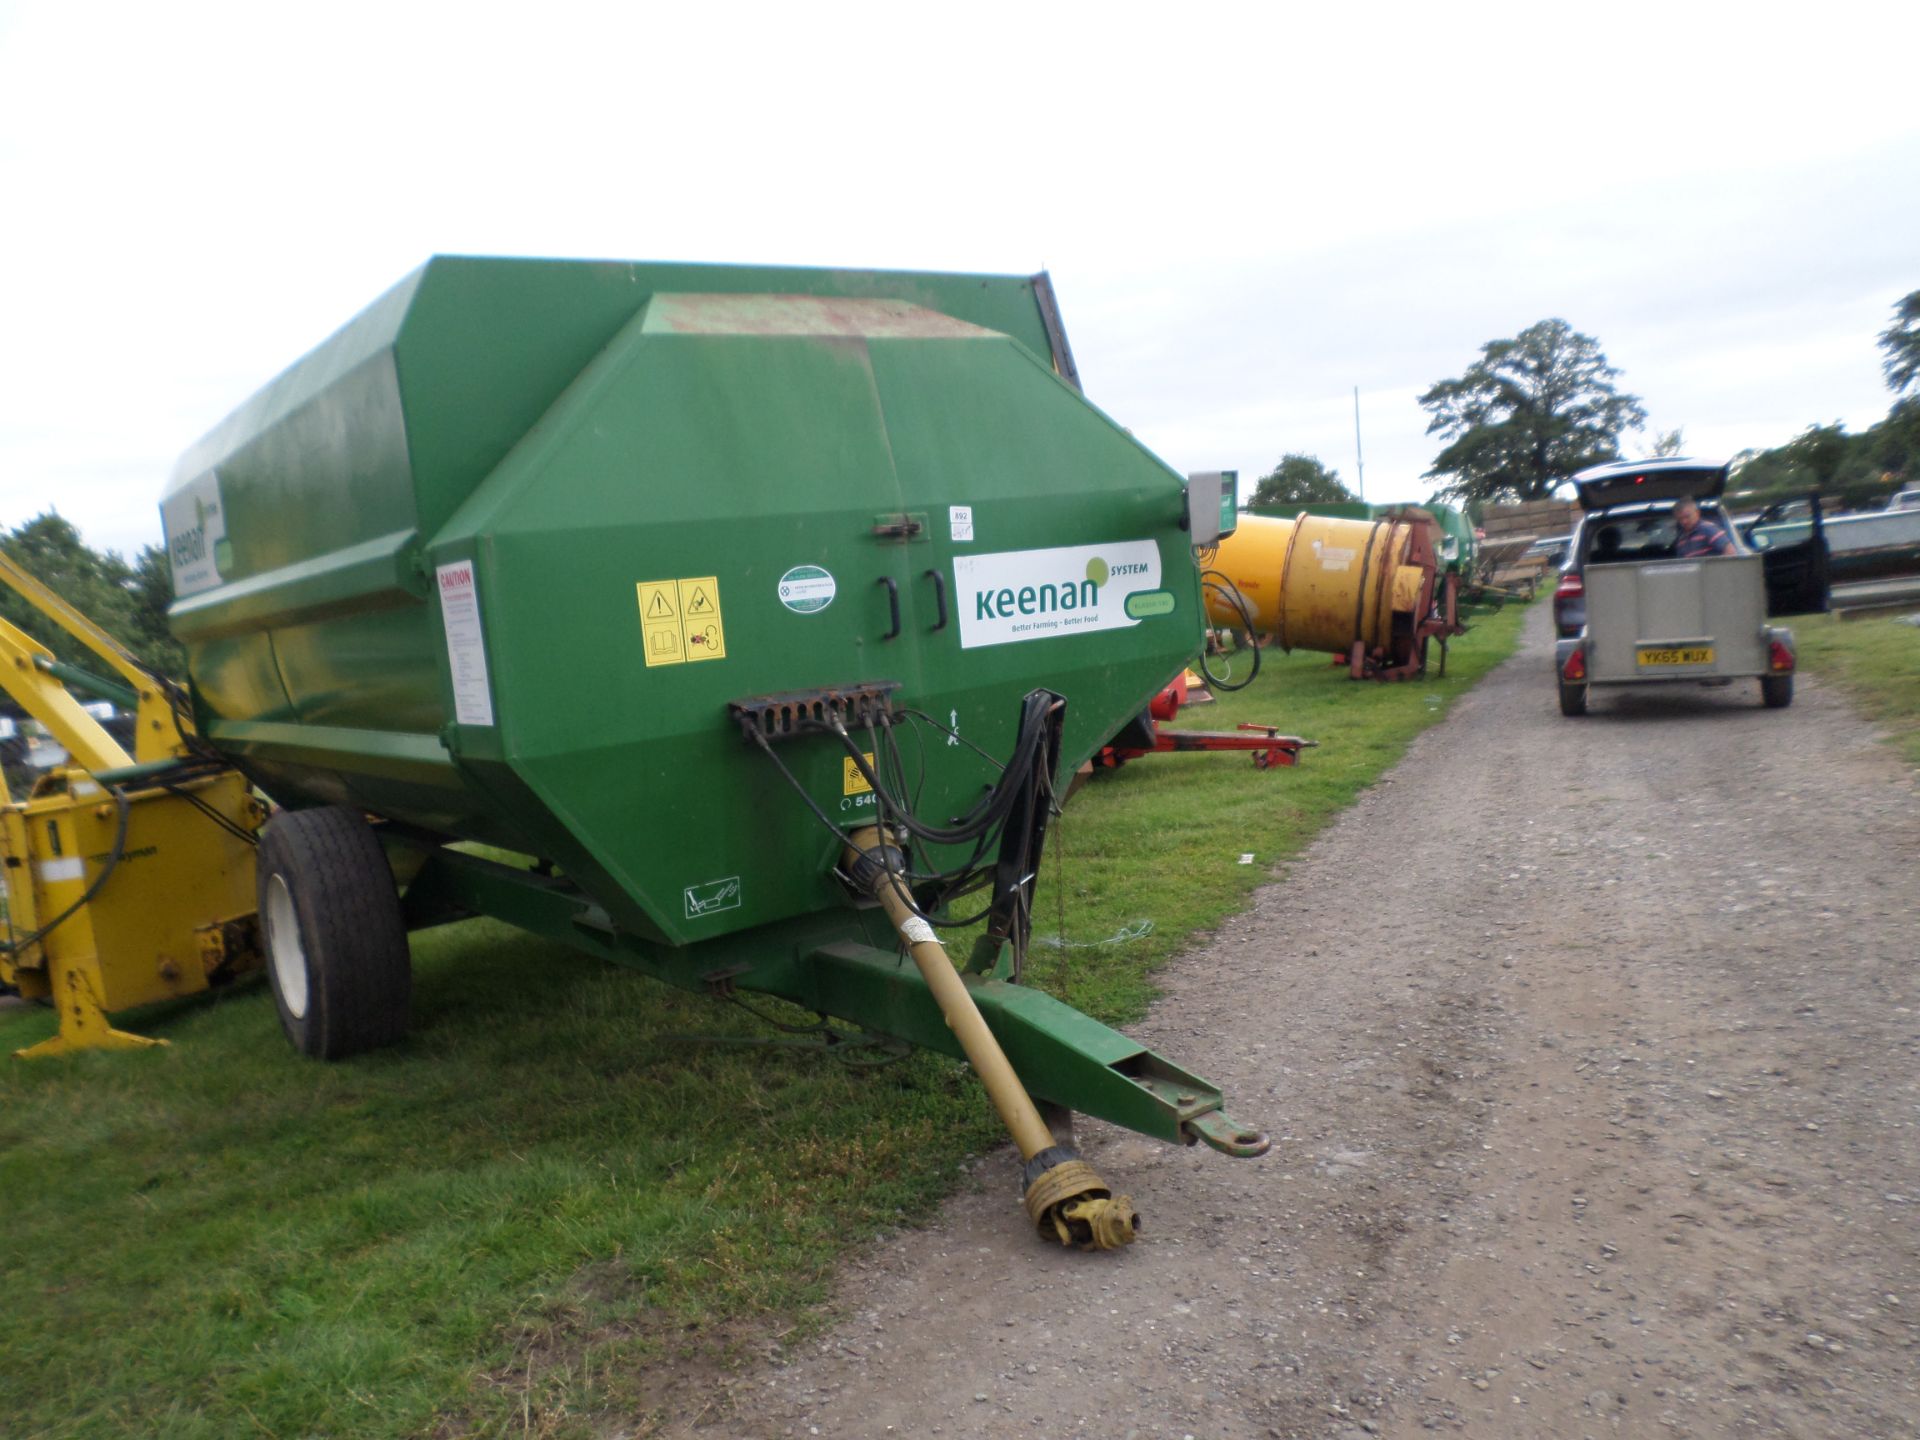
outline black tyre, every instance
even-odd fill
[[[257,875],[259,915],[269,977],[281,1023],[294,1047],[309,1057],[333,1060],[400,1041],[406,1030],[412,979],[407,937],[392,873],[373,830],[358,813],[343,806],[280,813],[265,828],[258,852]]]
[[[1575,717],[1584,715],[1587,711],[1588,685],[1561,681],[1558,685],[1560,713],[1564,716]]]
[[[1793,697],[1794,675],[1789,673],[1784,675],[1762,677],[1760,682],[1764,706],[1770,708],[1784,708],[1791,705]]]

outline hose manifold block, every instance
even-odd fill
[[[1076,1157],[1060,1159],[1031,1179],[1024,1198],[1024,1207],[1042,1238],[1086,1250],[1115,1250],[1133,1242],[1140,1225],[1129,1197],[1115,1195],[1090,1164]],[[1034,1159],[1070,1153],[1057,1148]]]

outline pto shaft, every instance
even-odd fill
[[[906,944],[920,972],[1025,1161],[1054,1146],[1054,1138],[957,973],[931,925],[917,915],[882,866],[880,881],[872,890]],[[878,830],[870,829],[854,834],[854,842],[871,850],[879,839]]]
[[[1072,1147],[1058,1145],[928,922],[917,913],[899,875],[905,868],[905,856],[885,842],[877,827],[855,831],[846,863],[855,882],[875,896],[889,917],[1022,1156],[1026,1210],[1043,1237],[1087,1249],[1113,1249],[1132,1241],[1139,1222],[1127,1197],[1118,1197]]]

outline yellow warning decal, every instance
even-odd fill
[[[848,756],[843,758],[843,796],[851,796],[870,792],[872,788],[852,758]],[[872,768],[874,764],[874,755],[870,753],[863,753],[863,757],[868,767]]]
[[[726,658],[724,628],[717,577],[709,576],[636,583],[645,662],[648,667]]]
[[[726,653],[718,584],[714,576],[677,580],[688,662],[724,658]]]
[[[674,581],[642,582],[637,585],[645,661],[647,667],[682,663],[686,658],[686,648],[682,631],[677,585]]]

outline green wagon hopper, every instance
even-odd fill
[[[259,848],[259,904],[276,1004],[296,1046],[328,1059],[399,1039],[406,1021],[405,930],[485,913],[693,990],[765,992],[890,1039],[966,1056],[980,1072],[1022,1150],[1029,1211],[1043,1234],[1095,1248],[1132,1238],[1131,1210],[1039,1121],[1035,1100],[1161,1138],[1258,1155],[1267,1139],[1227,1118],[1215,1087],[1020,981],[1032,891],[1059,783],[1181,670],[1197,649],[1201,600],[1183,481],[1081,397],[1046,278],[455,258],[423,266],[260,393],[183,458],[162,504],[200,736],[283,806]],[[938,936],[964,936],[957,969]]]

